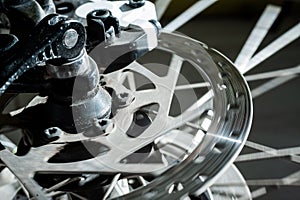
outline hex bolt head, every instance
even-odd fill
[[[134,96],[129,94],[130,93],[122,92],[124,93],[117,94],[117,98],[119,107],[125,107],[131,104],[134,99]]]
[[[141,7],[145,5],[145,0],[129,0],[129,6],[133,8],[137,8]]]
[[[60,136],[63,132],[60,128],[56,127],[50,127],[52,128],[45,129],[44,132],[49,139],[52,138]]]
[[[114,123],[109,119],[94,119],[92,127],[88,130],[83,133],[84,136],[89,137],[95,137],[103,135],[104,136],[108,135],[113,131],[114,127]]]
[[[110,18],[111,14],[109,10],[104,9],[100,9],[98,10],[92,11],[91,13],[91,17],[94,19],[102,19],[100,20],[105,21],[109,16]]]
[[[64,34],[63,39],[63,45],[68,49],[70,49],[74,47],[77,43],[79,36],[76,30],[72,29],[67,30]]]

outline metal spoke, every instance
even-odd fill
[[[264,187],[257,189],[251,193],[251,195],[253,199],[256,198],[260,197],[266,194],[267,194],[267,189]]]
[[[138,176],[138,179],[140,183],[144,186],[148,185],[147,184],[147,182],[142,176]]]
[[[115,188],[116,190],[121,196],[129,193],[130,191],[129,185],[128,183],[128,179],[126,178],[119,180],[116,185]]]
[[[170,4],[172,0],[156,0],[155,4],[156,8],[156,11],[158,20],[160,20],[165,13],[165,12]]]
[[[83,178],[79,177],[74,177],[76,178],[69,178],[56,184],[45,191],[48,193],[52,192],[59,189],[64,186],[68,184],[76,181],[79,181]]]
[[[121,175],[120,173],[119,173],[115,175],[110,185],[105,194],[103,198],[103,200],[105,200],[110,196],[118,181]]]
[[[200,0],[172,21],[166,26],[165,25],[164,29],[170,31],[174,31],[181,27],[182,26],[187,22],[193,18],[207,8],[216,2],[218,0]]]
[[[249,141],[247,141],[245,145],[246,146],[250,148],[264,152],[275,152],[278,150],[264,145]],[[300,163],[300,156],[294,154],[290,154],[292,155],[288,155],[291,157],[291,161],[298,163]]]
[[[193,89],[200,88],[209,87],[210,85],[211,84],[204,82],[200,82],[202,83],[197,83],[185,85],[182,85],[176,86],[175,90],[184,90]]]
[[[244,45],[235,62],[235,65],[239,67],[237,68],[243,72],[243,68],[248,65],[247,64],[265,37],[274,22],[278,16],[281,10],[281,8],[277,6],[272,5],[268,5],[261,16],[251,33],[249,37]]]
[[[273,79],[252,90],[251,93],[252,93],[252,97],[253,99],[256,98],[269,91],[297,77],[297,75],[289,75],[291,76],[280,77]]]
[[[300,23],[299,23],[293,27],[285,33],[270,44],[258,53],[252,58],[251,59],[246,67],[241,70],[241,71],[243,74],[247,72],[277,52],[292,42],[300,37]]]
[[[300,171],[297,171],[285,177],[277,179],[260,179],[248,180],[246,181],[247,185],[252,186],[300,186]],[[212,185],[215,187],[219,187],[228,186],[226,187],[235,186],[244,186],[245,183],[235,182],[220,184],[216,184]]]
[[[291,68],[279,70],[268,72],[261,73],[252,75],[249,75],[245,77],[248,82],[251,81],[263,80],[265,79],[281,77],[293,75],[299,74],[300,72],[300,65],[297,66],[292,68]]]
[[[265,146],[266,145],[259,144],[248,140],[247,142],[246,140],[245,146],[250,147],[250,148],[258,150],[263,152],[268,151],[270,151],[275,150],[273,148]]]
[[[291,147],[293,148],[288,148],[276,150],[274,148],[274,150],[262,152],[245,154],[239,156],[236,160],[236,162],[250,161],[253,160],[268,159],[275,158],[288,156],[300,154],[300,147]]]
[[[248,82],[253,81],[268,79],[273,78],[290,76],[291,75],[295,75],[300,73],[300,65],[297,66],[292,68],[291,68],[279,70],[268,72],[261,73],[250,75],[245,76],[245,78]],[[209,83],[201,82],[202,83],[197,83],[184,85],[180,85],[176,86],[175,90],[184,90],[200,88],[209,87],[210,85]]]

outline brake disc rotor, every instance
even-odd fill
[[[230,61],[216,51],[199,42],[184,36],[172,33],[161,33],[158,50],[171,55],[171,63],[165,75],[158,75],[150,68],[153,63],[144,66],[135,61],[124,69],[103,76],[101,82],[108,90],[113,89],[112,96],[117,105],[113,111],[113,116],[109,121],[109,125],[102,133],[92,130],[75,135],[63,133],[59,140],[54,143],[33,149],[26,156],[18,157],[7,150],[0,151],[1,159],[31,194],[41,199],[52,194],[44,191],[34,178],[35,174],[48,174],[52,175],[67,174],[100,174],[111,175],[115,177],[110,184],[108,197],[116,198],[122,195],[122,199],[177,199],[191,195],[196,196],[205,192],[232,163],[241,150],[247,138],[251,124],[252,116],[252,104],[249,89],[244,79]],[[60,154],[66,143],[78,144],[80,141],[93,157],[78,159],[73,162],[48,162],[55,154]],[[150,181],[145,182],[137,187],[118,193],[113,186],[120,184],[115,178],[120,176],[125,177],[152,177]],[[194,88],[190,76],[183,73],[185,67],[192,67],[195,73],[194,79],[202,80],[205,88],[202,92]],[[194,94],[190,102],[181,101],[176,92],[180,87]],[[133,86],[132,74],[136,81],[140,80],[142,84]],[[188,84],[188,86],[178,85],[180,81]],[[92,54],[97,56],[97,47]],[[55,191],[60,191],[60,187],[56,187]],[[22,163],[22,169],[17,163]],[[125,80],[129,80],[127,85]]]

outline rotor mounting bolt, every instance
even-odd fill
[[[45,130],[44,131],[45,134],[50,137],[54,137],[58,136],[62,134],[62,130],[57,127],[52,127],[50,128],[49,128]]]
[[[119,107],[125,107],[129,105],[134,99],[134,97],[128,93],[124,92],[123,93],[117,94],[118,103]]]
[[[76,30],[72,29],[70,29],[66,31],[63,37],[63,45],[68,49],[70,49],[74,47],[77,43],[79,36]]]
[[[52,128],[45,129],[44,132],[45,139],[49,142],[55,141],[55,140],[59,139],[59,138],[63,133],[63,132],[60,128],[56,127],[50,127]]]
[[[113,120],[107,119],[102,119],[98,121],[99,125],[100,126],[102,131],[105,133],[110,133],[113,129],[114,125],[112,121]]]
[[[129,6],[133,8],[137,8],[141,7],[145,5],[145,0],[129,0]]]
[[[96,137],[102,135],[107,136],[105,135],[109,135],[112,132],[114,128],[114,124],[111,119],[94,119],[93,126],[89,130],[84,132],[84,135],[87,137]]]

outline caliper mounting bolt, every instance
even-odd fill
[[[133,8],[137,8],[141,7],[145,5],[145,0],[129,0],[129,6]]]

